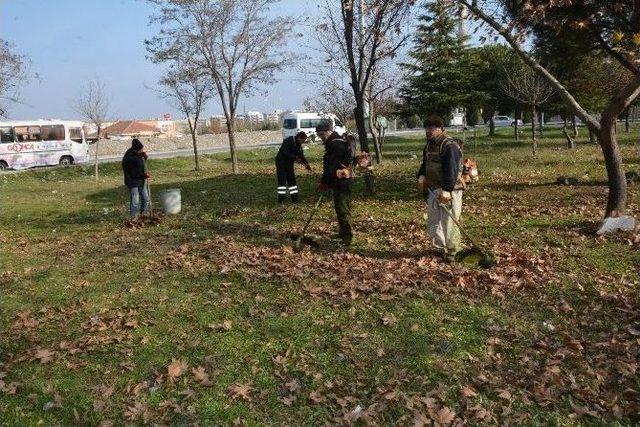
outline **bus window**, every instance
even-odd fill
[[[14,131],[16,138],[17,142],[27,142],[40,141],[41,139],[40,126],[21,126],[19,127],[14,127]]]
[[[296,129],[297,127],[297,119],[285,119],[283,122],[283,128],[286,129]]]
[[[69,128],[69,136],[71,140],[78,143],[82,143],[83,141],[81,128]]]
[[[323,119],[301,119],[301,123],[300,128],[314,128],[322,122],[323,122]]]
[[[14,142],[13,133],[13,129],[10,127],[0,127],[0,142],[3,143],[10,143]]]
[[[41,127],[41,139],[44,141],[65,141],[65,131],[63,125],[46,125]]]

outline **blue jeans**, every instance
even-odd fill
[[[141,186],[128,188],[129,192],[130,200],[130,212],[131,220],[135,220],[141,212],[148,213],[150,209],[150,203],[146,185],[142,184]]]

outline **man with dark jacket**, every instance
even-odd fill
[[[308,171],[312,170],[304,154],[302,145],[307,139],[307,134],[304,132],[300,132],[294,137],[285,138],[276,156],[277,186],[278,201],[282,203],[286,200],[287,190],[293,202],[299,201],[299,192],[295,175],[294,166],[295,162],[303,164]]]
[[[449,137],[444,129],[444,122],[439,116],[430,116],[424,124],[427,141],[423,151],[422,164],[417,174],[419,187],[425,194],[428,207],[427,231],[435,247],[443,252],[447,261],[453,261],[457,252],[461,249],[460,230],[445,210],[446,208],[459,222],[462,206],[462,196],[464,185],[461,179],[463,157],[461,148],[457,140]]]
[[[325,149],[323,160],[323,174],[318,187],[319,191],[333,190],[334,204],[339,227],[339,236],[345,246],[350,246],[353,237],[351,223],[350,205],[351,189],[351,171],[350,167],[351,155],[346,142],[338,133],[334,132],[330,121],[322,121],[316,128],[316,133],[324,143]]]
[[[150,178],[146,170],[145,161],[147,157],[143,150],[143,144],[137,139],[133,139],[131,147],[125,153],[122,162],[122,167],[124,175],[124,182],[129,191],[130,201],[130,214],[132,222],[138,219],[141,212],[148,213],[150,209],[149,197],[146,186],[146,179]]]

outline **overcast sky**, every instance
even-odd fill
[[[31,59],[31,71],[38,74],[40,78],[31,80],[21,91],[22,105],[11,105],[9,115],[14,119],[56,118],[67,119],[78,117],[72,107],[74,99],[87,80],[96,77],[104,81],[111,95],[113,118],[155,118],[167,113],[180,116],[153,92],[145,87],[153,86],[162,71],[161,66],[153,64],[145,59],[144,40],[154,36],[154,29],[148,26],[149,17],[153,12],[153,7],[143,0],[0,0],[0,37],[13,43],[18,51]],[[239,109],[267,112],[279,108],[296,108],[301,106],[304,97],[313,94],[312,86],[298,82],[305,77],[292,68],[279,76],[280,82],[269,89],[269,96],[241,100]],[[314,15],[320,0],[281,0],[271,13],[298,17]],[[207,114],[222,112],[218,102],[210,102]],[[304,50],[299,46],[291,46],[298,51]]]

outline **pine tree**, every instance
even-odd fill
[[[466,104],[471,81],[471,70],[465,69],[464,58],[466,50],[466,38],[458,33],[459,18],[457,9],[452,7],[444,0],[430,0],[421,5],[425,12],[419,18],[410,56],[414,62],[403,65],[409,70],[410,75],[401,91],[405,112],[409,114],[417,114],[423,117],[432,114],[437,114],[446,119],[450,117],[452,109]]]

